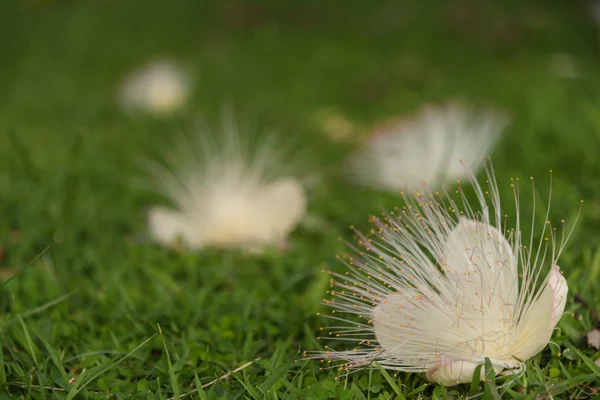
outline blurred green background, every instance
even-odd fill
[[[576,352],[577,348],[595,360],[582,335],[596,323],[589,310],[598,309],[600,194],[598,153],[600,149],[600,31],[583,1],[290,1],[113,1],[7,1],[0,3],[0,236],[0,273],[6,281],[0,293],[1,385],[6,398],[106,398],[108,392],[119,398],[167,398],[181,394],[203,398],[388,398],[468,396],[469,385],[450,390],[428,385],[421,375],[397,375],[398,391],[378,369],[367,369],[337,381],[337,370],[321,371],[317,362],[300,362],[302,351],[320,349],[319,327],[328,322],[316,317],[330,277],[319,272],[324,267],[340,268],[334,257],[346,250],[337,238],[353,239],[347,225],[366,226],[367,215],[398,204],[396,197],[353,187],[339,178],[339,167],[353,144],[330,141],[318,116],[323,109],[333,110],[361,130],[383,119],[413,112],[424,103],[457,99],[488,104],[510,112],[514,121],[493,157],[501,189],[509,189],[509,177],[535,178],[543,199],[548,193],[547,170],[554,170],[553,217],[572,221],[584,199],[582,218],[560,264],[571,287],[571,296],[555,342],[559,344],[533,360],[514,397],[532,395],[592,396],[599,376]],[[312,155],[305,167],[324,178],[311,193],[310,212],[320,221],[317,227],[302,227],[292,236],[290,252],[256,257],[213,250],[186,254],[162,249],[145,241],[145,209],[164,200],[145,187],[139,159],[163,154],[173,134],[191,129],[198,119],[218,120],[223,103],[232,104],[239,117],[297,139]],[[190,67],[196,80],[191,100],[183,111],[165,119],[122,113],[115,100],[124,75],[157,57],[170,57]],[[260,360],[196,393],[198,387],[259,356]],[[574,298],[575,293],[585,299],[588,309]],[[511,201],[512,192],[505,190],[503,200]]]

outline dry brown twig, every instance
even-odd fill
[[[218,382],[219,381],[229,377],[231,375],[244,369],[258,361],[262,358],[257,358],[244,364],[238,367],[211,381],[201,386],[204,389]],[[195,389],[187,393],[183,394],[179,397],[180,399],[191,395],[199,391]],[[176,400],[176,397],[172,397],[167,400]]]
[[[207,383],[201,386],[204,389],[230,376],[235,373],[240,371],[260,360],[262,358],[257,358],[244,364]],[[24,388],[30,387],[33,388],[63,392],[68,392],[65,389],[56,387],[36,385],[28,385],[22,382],[18,382],[14,385]],[[184,398],[198,392],[198,389],[195,389],[187,393],[183,394],[178,398]],[[114,396],[113,394],[104,392],[93,392],[96,393],[101,393],[105,394],[109,396]],[[172,397],[167,400],[175,400],[177,397]]]

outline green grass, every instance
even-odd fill
[[[543,2],[412,1],[408,2],[279,1],[32,1],[0,4],[0,234],[2,275],[18,274],[5,282],[0,293],[0,376],[1,398],[67,399],[135,398],[164,399],[180,394],[186,398],[314,399],[463,398],[477,395],[486,398],[591,398],[599,394],[600,372],[593,362],[599,355],[587,347],[583,334],[594,326],[591,311],[600,309],[600,162],[600,59],[597,28],[586,17],[583,3],[566,1],[550,7]],[[302,353],[333,343],[316,339],[326,320],[317,317],[329,280],[322,268],[343,268],[334,257],[346,250],[337,237],[352,239],[349,224],[365,229],[368,214],[399,204],[399,199],[347,185],[339,176],[339,166],[350,147],[329,142],[313,119],[316,110],[333,106],[355,123],[366,126],[380,118],[413,111],[422,103],[458,97],[493,104],[510,112],[515,121],[493,157],[504,201],[511,202],[509,178],[535,176],[539,193],[548,195],[548,170],[554,170],[553,220],[574,220],[581,199],[585,201],[581,219],[560,263],[570,286],[569,300],[552,345],[529,361],[523,376],[449,388],[428,384],[423,375],[386,372],[374,365],[347,376],[334,369],[322,371],[318,362],[302,360]],[[190,128],[198,117],[216,120],[223,102],[232,102],[239,115],[298,139],[313,155],[305,167],[320,173],[324,179],[311,193],[310,212],[324,221],[319,229],[300,228],[293,234],[289,253],[248,256],[234,252],[210,250],[192,254],[165,250],[145,240],[145,209],[163,201],[142,185],[138,159],[161,155],[173,134]],[[125,72],[157,55],[171,55],[190,64],[200,74],[191,105],[177,117],[161,120],[123,115],[114,104],[115,89]],[[555,53],[570,54],[580,70],[580,79],[569,80],[556,77],[550,64]],[[573,299],[576,293],[587,301],[587,308]]]

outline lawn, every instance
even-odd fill
[[[595,326],[600,305],[600,32],[581,1],[544,2],[540,1],[328,1],[154,0],[96,1],[24,0],[17,5],[9,0],[0,5],[0,206],[0,274],[2,278],[0,326],[0,398],[91,398],[309,399],[468,398],[592,398],[600,394],[600,368],[593,364],[600,354],[588,347],[584,334]],[[550,346],[527,363],[522,377],[444,388],[427,382],[423,374],[385,373],[373,364],[349,375],[304,359],[303,352],[334,346],[341,350],[348,344],[318,339],[329,322],[316,314],[328,312],[322,302],[330,283],[324,269],[345,270],[335,256],[348,251],[340,239],[354,241],[350,225],[367,230],[368,215],[402,204],[400,197],[355,187],[343,179],[340,168],[352,145],[329,140],[315,115],[325,108],[334,110],[362,128],[384,118],[416,111],[421,104],[457,98],[494,105],[511,113],[513,122],[492,157],[504,202],[512,202],[511,177],[528,181],[534,175],[540,204],[546,203],[551,169],[553,173],[552,220],[573,222],[583,199],[583,211],[559,264],[570,286],[567,307]],[[233,105],[239,118],[292,138],[308,152],[303,168],[321,178],[310,194],[310,212],[317,223],[303,225],[292,234],[287,253],[272,251],[260,256],[212,249],[198,252],[169,251],[150,242],[146,230],[146,209],[167,201],[150,189],[139,159],[161,157],[174,135],[193,130],[199,118],[217,122],[224,103]],[[114,100],[122,76],[155,56],[170,56],[192,66],[197,78],[191,102],[183,111],[167,119],[123,114]]]

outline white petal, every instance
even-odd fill
[[[563,314],[566,302],[568,290],[568,286],[565,279],[562,275],[558,266],[553,266],[548,276],[546,285],[537,299],[533,301],[523,315],[516,328],[514,340],[511,346],[511,354],[515,357],[524,361],[534,356],[545,348],[551,338],[553,330]]]
[[[306,200],[303,188],[296,180],[288,179],[264,186],[257,185],[249,190],[243,190],[236,188],[226,191],[222,191],[212,196],[211,202],[204,212],[207,227],[211,227],[206,232],[207,238],[213,245],[229,247],[256,247],[261,248],[265,245],[278,245],[282,243],[304,215],[306,211]]]
[[[455,228],[448,236],[444,253],[440,260],[441,266],[448,277],[469,289],[472,293],[464,293],[472,296],[475,304],[480,303],[482,294],[489,299],[491,311],[506,314],[510,314],[517,303],[518,295],[518,269],[517,260],[510,243],[500,231],[494,227],[485,223],[461,218]]]
[[[453,356],[470,357],[473,352],[469,346],[468,340],[459,326],[453,323],[456,319],[452,314],[453,308],[440,307],[426,298],[417,291],[409,289],[400,294],[391,294],[373,309],[372,316],[374,331],[377,341],[384,353],[382,355],[396,361],[398,366],[405,365],[425,371],[432,363],[434,354],[452,352]],[[467,329],[466,335],[471,336]],[[480,333],[475,333],[476,338]]]
[[[439,357],[439,362],[428,370],[426,376],[428,380],[446,386],[451,386],[459,384],[471,382],[475,370],[477,366],[482,365],[480,375],[482,381],[485,377],[485,368],[482,361],[464,360],[457,360],[443,355]],[[507,368],[511,368],[514,366],[501,361],[491,362],[496,375]]]
[[[190,225],[189,220],[183,213],[160,207],[156,207],[149,210],[148,215],[148,220],[149,230],[153,238],[159,242],[166,245],[173,244],[176,240],[180,238],[185,242],[193,242],[193,230]]]
[[[491,359],[493,364],[498,366],[498,372],[506,368],[513,369],[517,368],[522,364],[508,353],[507,343],[510,338],[510,331],[503,331],[506,325],[492,318],[482,318],[481,311],[465,310],[460,319],[455,314],[462,311],[462,307],[457,308],[452,304],[445,304],[439,299],[429,300],[415,290],[407,290],[400,294],[391,294],[373,309],[372,316],[374,332],[381,351],[381,356],[387,359],[389,364],[402,370],[405,365],[411,370],[426,371],[436,366],[440,360],[467,361],[479,365],[487,357]],[[455,372],[448,370],[442,373],[448,375],[450,380],[456,380]]]
[[[381,356],[386,358],[388,364],[393,364],[401,370],[404,365],[412,366],[410,370],[426,371],[428,380],[444,385],[450,386],[471,381],[475,368],[483,363],[486,356],[490,358],[496,375],[505,370],[517,370],[521,365],[520,361],[510,358],[498,359],[493,356],[495,350],[492,341],[484,348],[490,355],[474,352],[478,342],[477,337],[478,333],[473,334],[474,343],[470,346],[461,341],[460,334],[469,335],[469,329],[462,329],[451,323],[444,328],[443,315],[438,314],[437,308],[426,302],[418,306],[410,302],[404,295],[396,294],[388,297],[374,309],[372,316],[376,338],[383,352]],[[439,330],[431,332],[434,328],[437,321]],[[485,374],[485,370],[482,366],[481,379]]]
[[[596,350],[600,349],[600,329],[594,329],[586,333],[586,337],[588,341],[588,346],[595,348]]]
[[[264,193],[261,204],[261,208],[264,214],[261,216],[271,232],[280,237],[286,237],[295,227],[304,216],[306,212],[307,201],[303,187],[295,180],[291,179],[287,179],[275,183],[269,186]]]
[[[397,358],[401,359],[404,353],[402,346],[406,340],[410,338],[408,335],[404,336],[406,330],[401,327],[405,321],[404,318],[405,307],[408,305],[403,296],[396,294],[388,297],[373,309],[372,316],[374,329],[377,341],[384,350]]]

